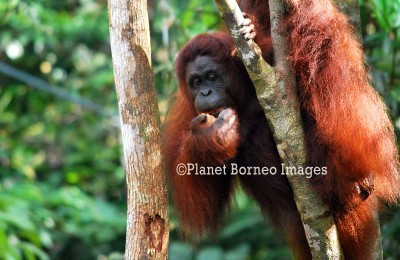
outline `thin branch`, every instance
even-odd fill
[[[394,38],[393,41],[393,51],[391,67],[390,80],[390,82],[388,92],[390,93],[391,90],[395,88],[394,87],[396,79],[396,70],[397,58],[398,48],[397,44],[398,40],[398,28],[394,28],[393,31]]]
[[[110,111],[105,110],[102,106],[87,99],[73,94],[59,87],[54,86],[43,80],[37,77],[31,75],[25,72],[15,68],[5,63],[0,62],[0,73],[8,76],[24,83],[27,85],[42,91],[47,92],[61,99],[72,102],[82,107],[90,110],[104,116],[111,117],[115,117],[117,113],[113,113]]]

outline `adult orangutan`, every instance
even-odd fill
[[[285,25],[288,29],[291,48],[290,59],[296,74],[307,148],[307,166],[326,169],[326,175],[316,175],[311,178],[312,184],[333,212],[338,227],[340,240],[346,259],[370,259],[375,238],[373,230],[374,217],[383,204],[395,204],[399,196],[398,157],[393,129],[384,104],[370,85],[361,49],[346,19],[329,0],[288,0],[292,7]],[[243,65],[237,56],[234,44],[226,32],[199,35],[187,43],[178,55],[176,68],[180,86],[167,120],[165,132],[165,144],[168,172],[174,190],[173,197],[184,231],[192,235],[216,229],[230,198],[236,179],[259,204],[264,213],[270,217],[277,229],[284,232],[297,259],[311,259],[311,254],[286,176],[280,174],[232,175],[233,167],[265,167],[281,169],[279,156],[263,111],[257,99],[253,85]],[[243,30],[247,37],[254,38],[260,45],[265,59],[272,63],[273,59],[270,31],[268,1],[244,1],[240,3],[243,11],[254,20],[255,26],[247,21]],[[224,174],[208,176],[192,174],[181,175],[180,167],[193,164],[214,169],[224,166]]]

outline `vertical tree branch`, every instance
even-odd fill
[[[128,200],[126,246],[125,255],[126,259],[166,259],[168,242],[167,195],[165,177],[163,173],[163,159],[161,145],[160,122],[150,56],[150,35],[146,0],[108,0],[110,27],[110,35],[115,81],[119,109],[126,173]]]
[[[286,60],[288,50],[286,37],[278,27],[284,18],[284,6],[282,0],[270,0],[270,7],[274,48],[277,61],[277,65],[275,70],[264,61],[258,53],[249,46],[241,33],[238,26],[243,19],[240,9],[234,0],[215,0],[217,8],[236,44],[241,57],[255,86],[260,103],[263,107],[282,161],[286,167],[304,167],[306,158],[304,136],[300,114],[300,108],[295,89],[295,80],[290,66]],[[302,219],[307,237],[311,250],[313,259],[338,259],[342,257],[336,226],[328,208],[314,191],[309,182],[304,176],[294,175],[287,175],[293,191],[296,204]]]
[[[296,203],[302,219],[307,237],[311,250],[314,259],[337,259],[342,256],[337,230],[333,218],[330,214],[330,210],[313,190],[308,180],[301,176],[296,176],[288,175],[289,182],[291,183]],[[269,0],[270,11],[271,29],[276,64],[275,69],[278,80],[278,86],[286,90],[291,108],[299,119],[298,127],[301,132],[301,141],[302,150],[299,154],[301,158],[293,156],[294,158],[284,165],[292,166],[305,166],[305,160],[306,156],[304,140],[304,135],[301,120],[300,107],[296,92],[296,80],[290,63],[287,58],[288,57],[289,49],[286,31],[280,26],[284,22],[286,11],[285,2],[281,0]],[[288,142],[295,142],[295,140],[288,140]],[[288,137],[282,136],[283,140]]]

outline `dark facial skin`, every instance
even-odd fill
[[[230,107],[233,103],[228,91],[230,84],[229,74],[221,64],[216,63],[207,56],[199,56],[192,62],[188,63],[186,76],[186,80],[193,98],[195,107],[198,113],[207,113],[211,114],[220,112],[224,108]]]

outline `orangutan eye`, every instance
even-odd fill
[[[199,87],[202,83],[202,80],[198,77],[196,76],[190,79],[190,86],[193,88]]]
[[[217,74],[213,72],[210,72],[207,77],[209,79],[207,80],[213,81],[217,80]]]

